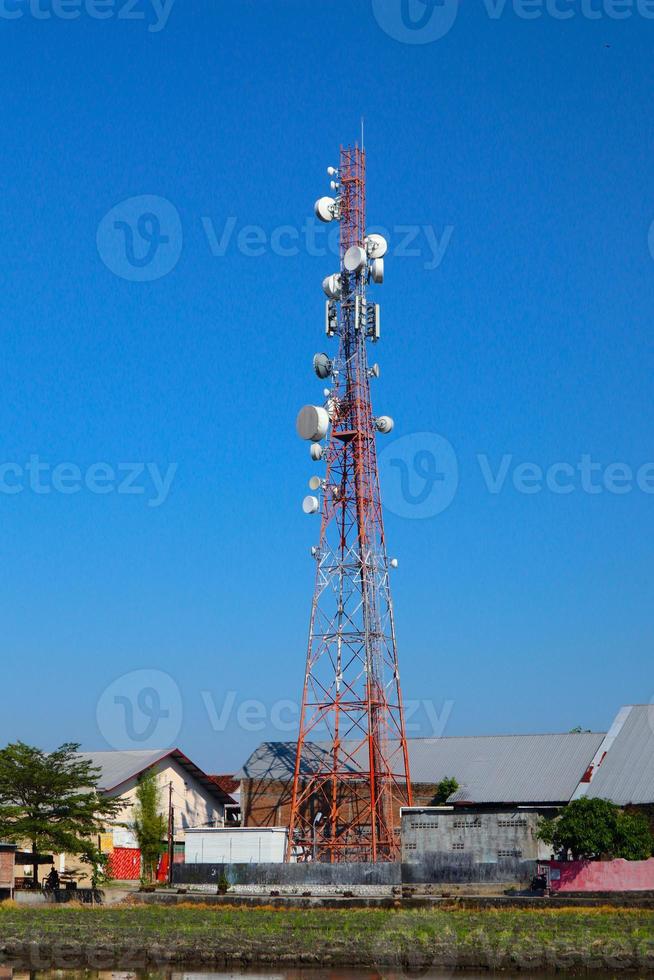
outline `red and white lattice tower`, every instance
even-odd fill
[[[379,340],[379,306],[367,300],[368,285],[382,282],[386,243],[381,235],[366,235],[365,151],[360,147],[341,148],[339,169],[328,168],[335,197],[320,198],[315,207],[318,219],[340,221],[340,271],[322,282],[326,297],[326,333],[339,343],[336,355],[316,354],[313,368],[326,387],[324,404],[305,406],[297,417],[298,434],[311,442],[311,458],[325,466],[324,475],[314,476],[309,485],[316,495],[304,498],[305,513],[322,513],[320,543],[312,549],[317,565],[291,805],[288,859],[331,861],[380,861],[397,859],[399,848],[397,817],[400,805],[411,805],[411,789],[389,573],[397,563],[389,560],[386,549],[376,452],[376,434],[390,432],[394,424],[389,417],[373,415],[369,380],[380,372],[377,366],[368,367],[367,343]]]

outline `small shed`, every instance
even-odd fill
[[[186,840],[185,863],[190,864],[219,864],[284,863],[288,833],[287,828],[271,827],[267,828],[207,828],[187,829]]]

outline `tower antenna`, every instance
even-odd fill
[[[324,385],[324,403],[304,406],[297,418],[298,435],[310,442],[311,459],[325,465],[323,476],[312,476],[302,508],[306,514],[321,514],[320,542],[310,550],[317,565],[294,771],[287,859],[330,861],[387,861],[399,858],[398,809],[413,803],[389,576],[398,563],[387,555],[377,461],[376,434],[391,432],[394,424],[390,416],[373,416],[369,380],[379,376],[379,365],[368,366],[368,343],[377,343],[380,336],[379,305],[367,300],[368,286],[382,282],[387,241],[380,235],[366,233],[366,191],[362,120],[362,146],[341,148],[339,168],[328,167],[334,197],[322,197],[315,204],[315,214],[322,222],[340,221],[340,270],[323,281],[326,300],[325,330],[338,343],[336,354],[316,353],[313,370]]]

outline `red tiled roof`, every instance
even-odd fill
[[[219,774],[212,774],[208,777],[224,792],[230,794],[239,790],[240,788],[240,783],[233,775]]]

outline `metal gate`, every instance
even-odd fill
[[[109,856],[108,869],[111,878],[117,880],[139,880],[141,873],[141,853],[139,848],[122,848],[118,847],[113,850]]]

